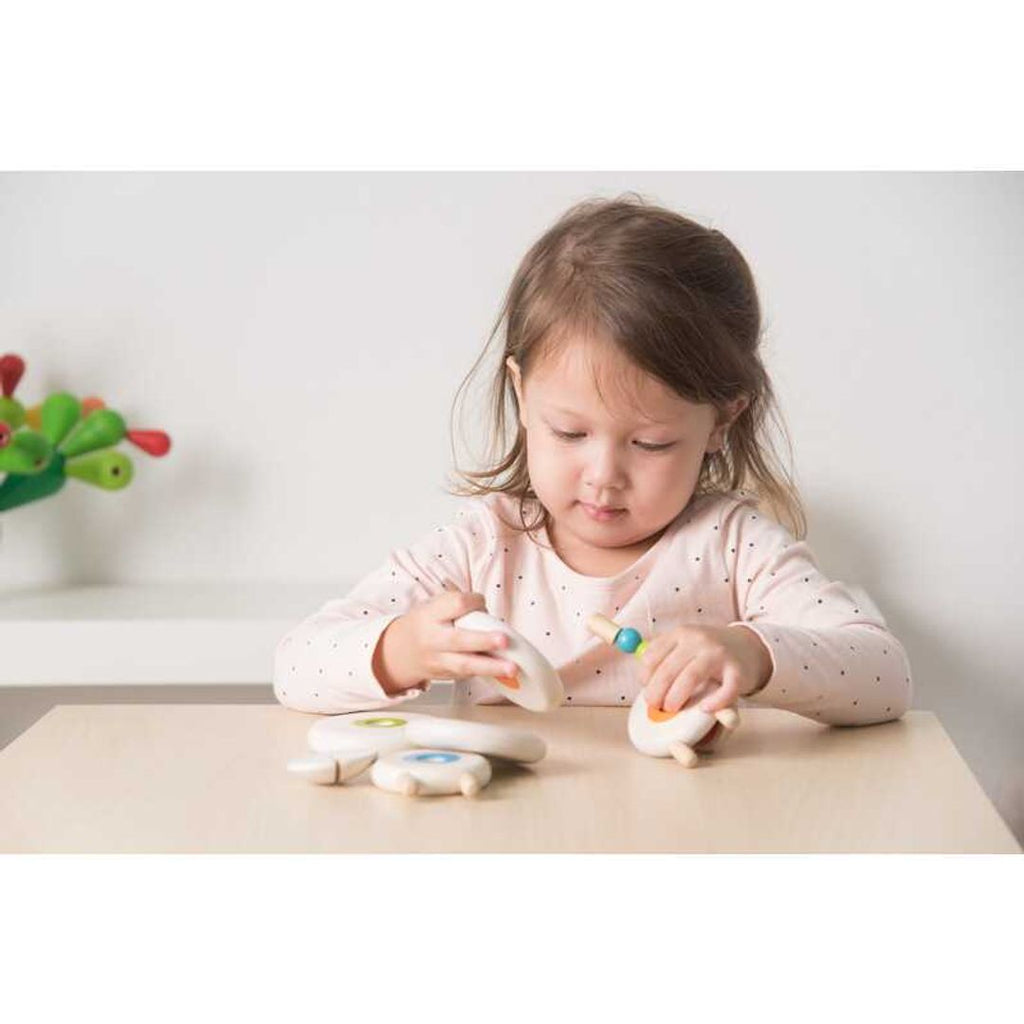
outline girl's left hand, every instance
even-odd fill
[[[711,714],[734,704],[739,697],[751,694],[766,683],[772,672],[771,656],[759,636],[742,625],[724,627],[682,626],[651,638],[640,658],[641,668],[640,676],[648,706],[672,712],[681,709],[696,690],[708,682],[720,682],[718,689],[708,694],[700,703],[701,709]]]

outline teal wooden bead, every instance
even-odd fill
[[[621,651],[628,653],[634,653],[642,641],[641,636],[637,630],[630,628],[622,628],[616,635],[614,643]]]

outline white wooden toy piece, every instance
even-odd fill
[[[529,763],[546,756],[544,739],[529,731],[490,724],[418,714],[388,715],[361,713],[330,717],[314,724],[307,735],[313,753],[289,761],[287,770],[316,784],[331,785],[346,782],[392,755],[403,766],[400,772],[386,766],[370,774],[373,782],[379,787],[412,795],[462,792],[472,796],[491,779],[491,767],[482,755]],[[366,736],[378,749],[369,749]],[[430,757],[404,757],[426,753]]]
[[[440,748],[448,750],[468,752],[520,762],[536,762],[546,755],[546,744],[540,736],[528,731],[493,724],[423,715],[410,722],[406,730],[406,738],[415,746]]]
[[[686,706],[675,712],[649,707],[642,690],[635,699],[628,718],[627,729],[631,742],[640,752],[657,757],[672,756],[686,767],[694,767],[698,761],[697,746],[703,751],[711,748],[723,733],[731,733],[739,723],[739,714],[733,706],[711,714],[702,710],[697,705],[711,686],[701,688],[692,695]],[[588,617],[587,626],[597,637],[627,653],[642,654],[646,645],[636,630],[622,628],[612,620],[599,614]]]
[[[287,770],[316,784],[331,785],[342,783],[358,775],[369,767],[377,758],[377,753],[336,754],[312,753],[303,757],[293,759],[288,762]]]
[[[286,767],[288,771],[317,784],[330,785],[346,782],[367,769],[381,754],[408,748],[410,744],[406,737],[406,726],[420,715],[408,713],[394,714],[379,711],[344,714],[321,719],[310,727],[306,738],[312,754],[290,760]]]
[[[675,713],[650,707],[642,691],[633,702],[627,724],[628,736],[638,751],[656,757],[673,757],[686,767],[694,767],[698,761],[697,745],[706,750],[718,740],[723,731],[730,732],[738,726],[739,716],[734,708],[723,709],[713,714],[703,711],[692,702]],[[702,699],[702,693],[693,700]]]
[[[540,712],[547,711],[562,704],[564,697],[564,689],[558,674],[547,659],[521,635],[501,620],[481,611],[472,611],[454,620],[454,625],[460,628],[490,632],[503,632],[509,639],[508,646],[500,650],[500,658],[514,662],[520,670],[512,677],[493,677],[500,686],[503,694],[510,700],[527,709]]]
[[[492,779],[490,762],[478,754],[432,749],[416,749],[393,752],[383,756],[374,763],[371,775],[373,783],[383,789],[408,795],[441,795],[461,792],[468,797],[474,796]]]
[[[327,754],[382,754],[410,746],[406,736],[406,725],[423,716],[413,713],[395,713],[386,710],[380,711],[352,713],[326,717],[314,723],[309,729],[307,738],[310,749],[315,752]]]

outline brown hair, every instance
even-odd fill
[[[753,276],[744,257],[725,235],[647,201],[635,192],[612,199],[587,199],[571,207],[529,249],[515,273],[486,347],[459,387],[452,408],[453,423],[460,396],[482,362],[503,321],[507,324],[502,356],[491,386],[491,432],[483,471],[459,471],[452,438],[458,481],[449,493],[468,497],[502,491],[518,498],[523,531],[550,525],[543,505],[536,521],[526,524],[524,503],[537,500],[528,476],[525,433],[521,425],[510,440],[506,431],[507,422],[518,423],[515,395],[506,359],[513,356],[525,377],[571,331],[608,338],[640,370],[650,374],[690,401],[721,406],[744,394],[750,402],[731,425],[724,449],[706,454],[693,496],[742,491],[756,498],[799,539],[806,535],[806,520],[796,485],[777,457],[765,427],[769,415],[783,431],[792,462],[792,446],[758,349],[761,338],[761,312]]]

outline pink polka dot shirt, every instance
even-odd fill
[[[378,640],[389,623],[419,602],[451,589],[484,594],[488,612],[515,628],[552,663],[564,684],[567,705],[630,705],[640,689],[639,662],[592,636],[584,623],[596,612],[637,630],[647,639],[679,625],[724,626],[741,623],[758,633],[771,655],[772,673],[763,688],[740,701],[740,705],[782,708],[824,723],[855,726],[898,718],[910,706],[912,687],[908,657],[865,592],[822,575],[807,545],[762,512],[748,494],[696,496],[658,540],[627,569],[608,577],[586,576],[572,569],[551,549],[546,530],[530,536],[506,525],[518,521],[518,501],[501,493],[463,500],[449,525],[437,526],[410,546],[393,550],[386,561],[341,598],[331,600],[284,636],[275,651],[273,685],[279,702],[297,710],[330,714],[390,707],[421,695],[431,683],[388,697],[373,674],[372,659]],[[474,676],[453,683],[455,703],[507,703],[498,682]]]

